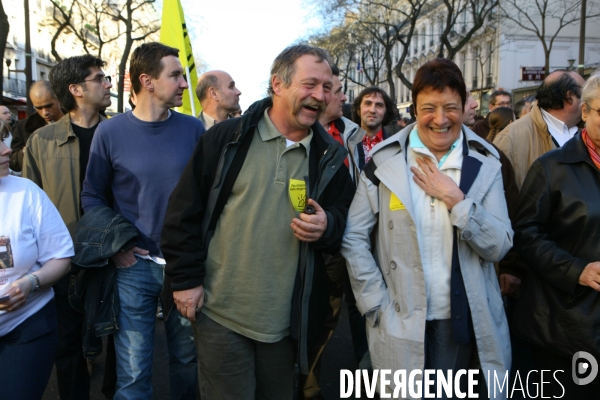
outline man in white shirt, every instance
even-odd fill
[[[578,132],[577,126],[581,119],[581,89],[585,81],[580,75],[573,71],[557,70],[550,74],[539,87],[536,96],[538,102],[527,115],[512,123],[496,136],[494,142],[505,154],[513,165],[517,184],[520,188],[531,164],[540,156],[553,149],[560,147]]]
[[[217,123],[229,118],[229,115],[240,111],[239,98],[242,93],[236,87],[235,82],[229,74],[223,71],[215,70],[209,71],[200,76],[196,89],[196,94],[202,107],[202,111],[199,116],[205,128],[208,129]]]

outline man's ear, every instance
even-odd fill
[[[219,96],[217,91],[214,87],[210,87],[209,89],[209,93],[210,95],[215,101],[219,102]]]
[[[70,84],[68,87],[69,92],[75,97],[82,97],[83,95],[83,89],[81,85],[77,84]]]
[[[279,75],[275,75],[271,77],[271,84],[273,91],[276,95],[279,95],[281,93],[281,89],[284,87],[284,83],[283,82],[278,76]]]
[[[150,75],[146,74],[142,74],[138,77],[142,87],[146,89],[149,93],[154,91],[154,85],[152,81],[152,77]]]

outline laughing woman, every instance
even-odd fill
[[[0,375],[0,399],[41,399],[50,376],[57,340],[57,323],[51,286],[70,269],[70,258],[73,254],[73,245],[68,231],[56,209],[42,190],[29,180],[9,175],[9,156],[12,150],[0,140],[0,364],[2,368]]]
[[[462,124],[467,92],[460,69],[448,59],[434,59],[421,66],[415,74],[412,93],[416,122],[373,148],[371,161],[365,165],[349,213],[342,246],[358,308],[366,317],[370,355],[374,369],[405,370],[435,370],[451,379],[451,374],[464,369],[480,369],[479,377],[488,379],[488,388],[492,388],[494,376],[505,376],[511,363],[509,333],[493,262],[500,261],[512,246],[512,231],[504,195],[499,155],[494,148]],[[466,389],[466,380],[455,379],[460,389]],[[438,400],[447,398],[434,388],[430,393],[438,393]],[[416,383],[425,389],[429,378]],[[485,382],[480,381],[479,392],[485,393]],[[493,398],[506,399],[506,393],[499,393]],[[423,398],[416,390],[409,398]],[[388,379],[389,389],[394,385]]]

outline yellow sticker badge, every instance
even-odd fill
[[[304,180],[290,179],[289,188],[289,196],[293,207],[296,211],[300,212],[304,211],[305,206],[307,201],[306,196],[306,184]]]
[[[391,193],[390,202],[390,210],[393,211],[406,209],[405,205],[401,202],[399,198],[393,193]]]

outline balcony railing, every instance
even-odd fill
[[[26,95],[26,82],[23,80],[13,78],[9,79],[8,77],[3,77],[3,87],[4,91],[16,94],[25,97]]]

